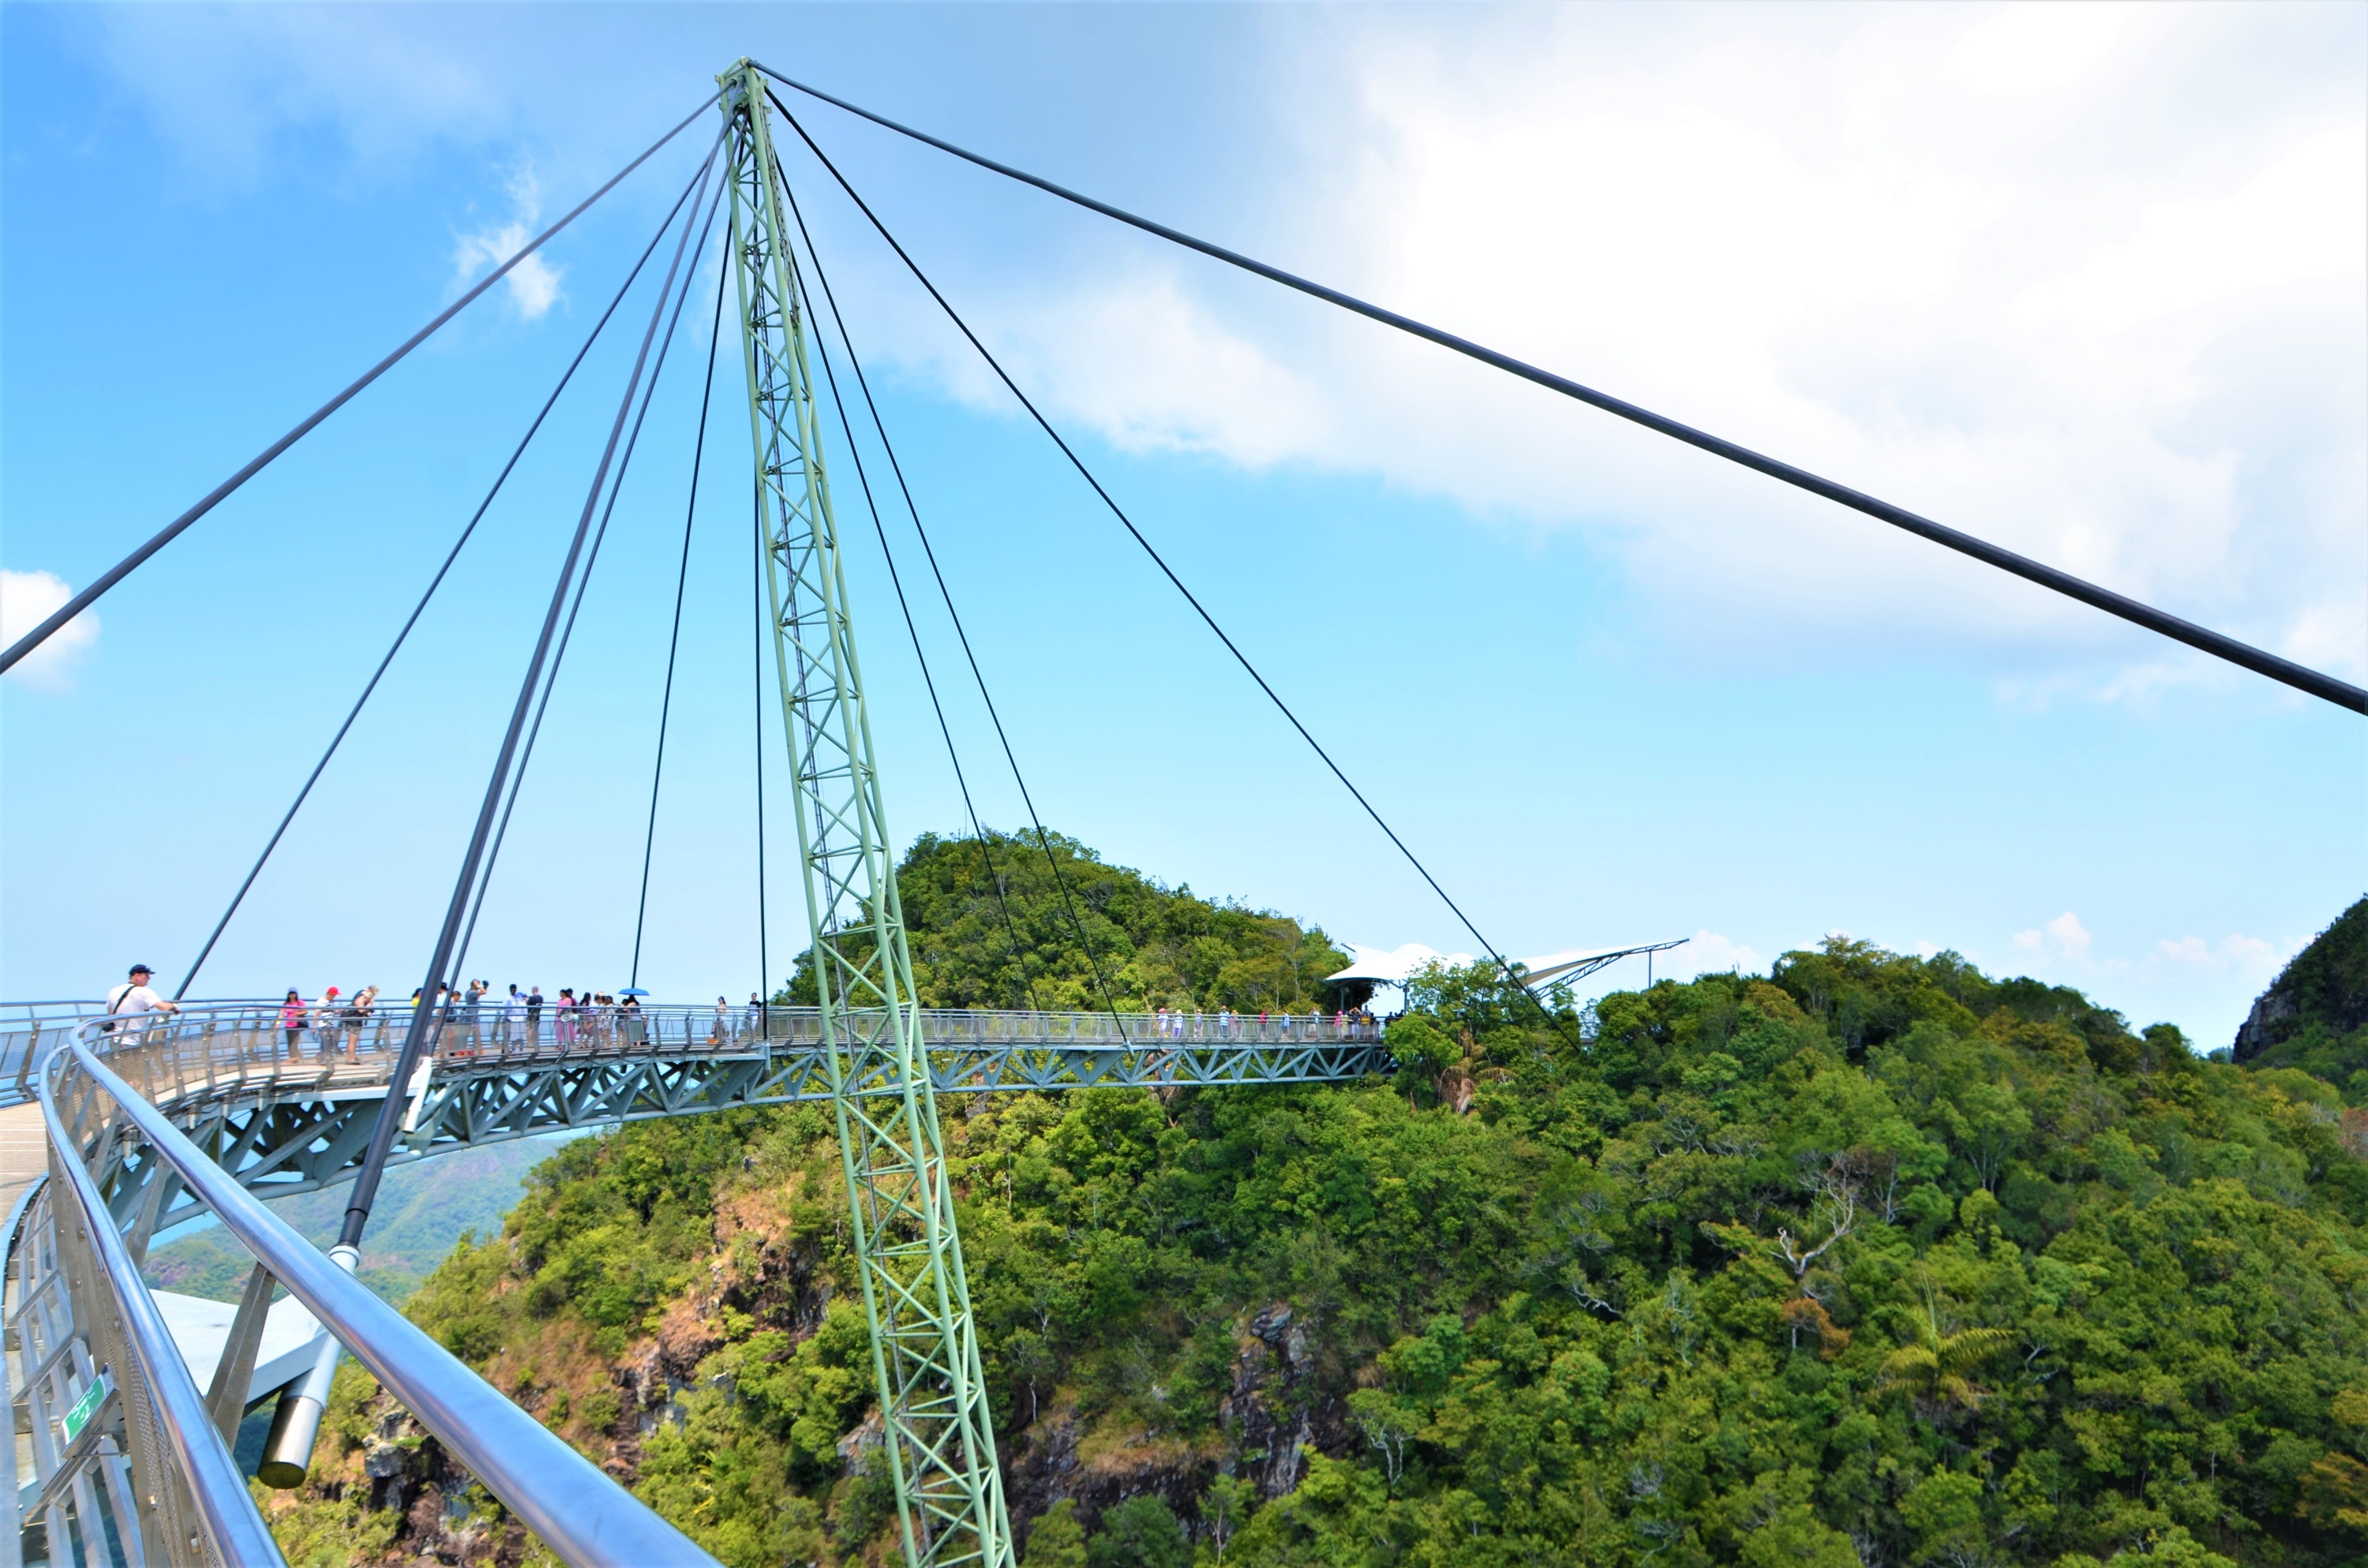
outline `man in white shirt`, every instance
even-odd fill
[[[503,1003],[499,1024],[501,1042],[506,1044],[522,1037],[527,1001],[514,982],[508,988],[508,996]]]
[[[118,1017],[131,1017],[153,1012],[170,1014],[177,1010],[175,1004],[161,997],[149,984],[154,973],[150,966],[136,963],[130,968],[128,982],[110,990],[107,1001],[107,1013],[110,1018]],[[111,1024],[108,1030],[122,1027]]]

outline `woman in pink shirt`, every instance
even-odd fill
[[[288,990],[279,1016],[279,1022],[284,1033],[285,1054],[289,1060],[302,1060],[301,1034],[307,1022],[308,1011],[296,988]]]

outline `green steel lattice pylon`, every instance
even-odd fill
[[[923,1041],[825,475],[800,307],[802,296],[759,73],[745,59],[721,76],[732,192],[732,242],[757,465],[759,519],[812,937],[852,1225],[906,1557],[913,1568],[1011,1567],[1014,1556],[941,1138]],[[850,1088],[894,1089],[860,1097]]]

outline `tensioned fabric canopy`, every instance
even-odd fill
[[[1324,978],[1331,982],[1362,981],[1398,985],[1434,964],[1446,968],[1465,967],[1476,961],[1474,955],[1460,952],[1442,954],[1422,943],[1410,943],[1392,949],[1371,948],[1351,942],[1354,960],[1348,967]],[[1591,949],[1573,949],[1514,960],[1522,971],[1525,983],[1535,984],[1556,979],[1577,980],[1623,957],[1668,949],[1683,943],[1687,937],[1656,943]]]

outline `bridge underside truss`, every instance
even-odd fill
[[[835,1097],[827,1053],[818,1048],[692,1055],[625,1054],[473,1066],[466,1056],[439,1062],[390,1163],[409,1163],[454,1151],[548,1133],[747,1107],[829,1102]],[[1389,1067],[1385,1051],[1372,1043],[1322,1040],[1254,1042],[1181,1041],[1164,1047],[1052,1048],[988,1042],[929,1052],[930,1078],[938,1095],[1138,1087],[1215,1086],[1351,1081]],[[183,1100],[173,1117],[216,1163],[262,1197],[290,1196],[332,1186],[356,1171],[384,1094],[381,1086],[311,1093],[284,1080],[266,1089],[233,1087]],[[144,1176],[136,1165],[124,1170],[108,1196],[120,1219],[130,1224],[147,1198]],[[165,1229],[197,1214],[195,1206],[175,1193],[160,1200],[151,1229]],[[869,1081],[846,1085],[847,1093],[868,1097],[901,1097],[904,1086],[884,1070]]]

